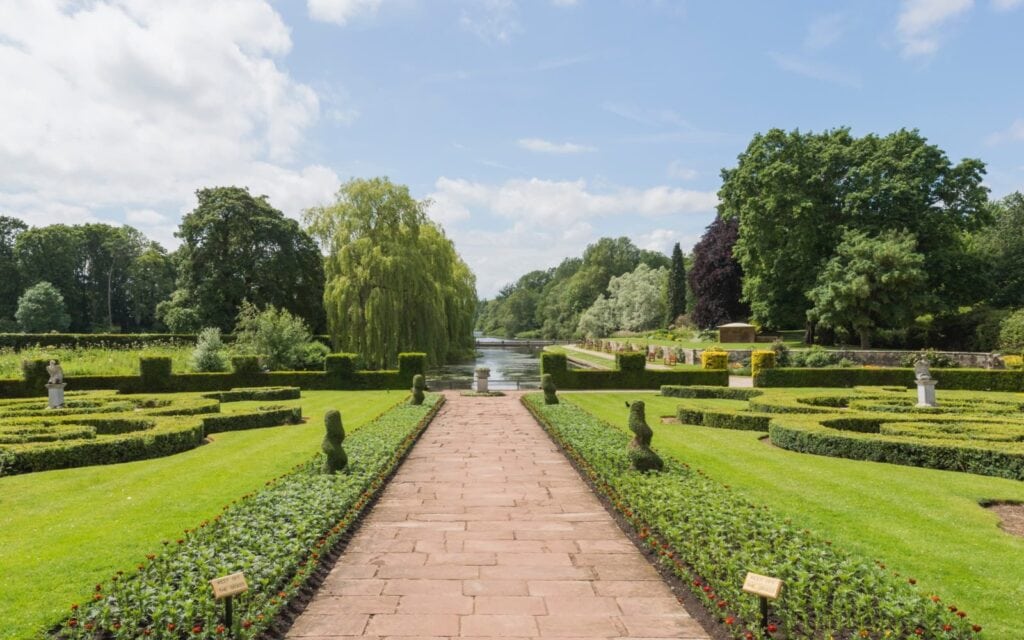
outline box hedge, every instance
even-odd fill
[[[550,374],[555,386],[560,390],[601,389],[659,389],[664,385],[707,385],[728,386],[728,371],[697,370],[673,371],[649,370],[643,368],[627,370],[569,370],[566,355],[559,353],[541,353],[541,374]],[[635,360],[627,359],[627,366],[635,367]],[[646,360],[641,352],[640,361],[646,367]],[[629,356],[634,354],[617,354]]]
[[[0,348],[7,348],[16,351],[32,348],[41,347],[78,349],[83,348],[143,348],[149,345],[169,345],[186,346],[195,345],[197,341],[197,334],[177,334],[165,333],[143,334],[118,333],[77,334],[69,333],[0,333]],[[313,339],[331,347],[330,337],[326,335],[314,335]],[[232,343],[236,340],[234,334],[221,334],[222,342]]]
[[[774,351],[770,350],[754,350],[751,354],[751,373],[755,381],[761,373],[769,369],[775,368],[776,362],[776,355]]]
[[[354,390],[405,389],[410,388],[414,374],[426,374],[426,353],[403,353],[398,356],[399,366],[398,370],[354,371],[349,375],[341,375],[327,368],[340,366],[338,361],[325,361],[325,371],[279,371],[267,372],[260,370],[254,356],[238,356],[232,359],[232,371],[227,373],[194,373],[174,374],[171,370],[171,359],[164,357],[140,357],[140,376],[65,376],[69,390],[112,390],[125,393],[174,392],[202,392],[225,391],[245,387],[297,387],[313,390]],[[45,361],[35,361],[22,371],[31,378],[0,380],[0,398],[29,397],[46,395]],[[40,365],[44,374],[38,374]],[[350,358],[351,354],[339,354]]]
[[[915,386],[915,370],[906,368],[777,368],[764,371],[755,379],[758,387],[843,387],[866,386],[900,386],[910,388]],[[1024,392],[1024,371],[956,368],[932,370],[932,375],[938,382],[938,389]]]
[[[727,351],[716,349],[708,349],[701,352],[701,365],[702,369],[713,370],[727,370],[729,356]]]

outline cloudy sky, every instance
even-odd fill
[[[666,251],[678,240],[688,250],[714,215],[720,168],[732,165],[753,134],[774,127],[819,130],[847,124],[858,134],[915,127],[954,158],[979,157],[989,164],[988,185],[997,197],[1024,187],[1024,0],[851,0],[847,2],[703,2],[678,0],[25,0],[0,0],[0,212],[37,225],[91,220],[132,224],[172,248],[177,224],[199,187],[235,184],[268,196],[274,206],[297,218],[304,207],[329,202],[341,182],[353,177],[387,176],[434,203],[431,210],[478,276],[478,292],[485,297],[529,269],[552,266],[602,235],[629,235],[641,246]]]

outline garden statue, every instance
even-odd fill
[[[645,405],[643,401],[635,401],[630,405],[629,428],[635,435],[629,446],[629,458],[634,468],[640,471],[660,471],[663,466],[663,461],[650,447],[653,432],[646,421],[645,412]]]
[[[58,360],[51,359],[46,369],[49,376],[48,384],[59,384],[63,383],[63,372]]]
[[[345,438],[345,434],[340,413],[336,410],[330,410],[325,413],[325,436],[322,442],[322,449],[326,455],[323,469],[324,473],[333,474],[340,471],[347,472],[348,462],[346,453],[343,448],[343,442]]]
[[[58,360],[50,360],[46,370],[49,375],[49,378],[46,387],[48,391],[48,408],[51,409],[63,408],[65,404],[64,395],[64,390],[66,386],[63,379],[63,372]]]
[[[916,362],[914,369],[916,382],[918,390],[918,407],[937,407],[935,389],[936,381],[930,374],[929,362],[925,357]]]
[[[424,389],[426,388],[425,379],[422,374],[416,374],[413,378],[412,396],[410,402],[413,405],[422,405],[425,396],[424,393]]]
[[[546,405],[552,405],[559,404],[559,400],[556,394],[556,388],[551,375],[546,373],[541,376],[541,385],[544,395],[544,401]]]

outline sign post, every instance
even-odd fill
[[[747,593],[758,596],[760,600],[761,627],[767,638],[768,625],[769,600],[774,600],[779,597],[783,584],[781,579],[748,572],[743,585],[742,590]]]
[[[234,631],[233,622],[233,596],[243,593],[249,590],[243,572],[238,572],[232,574],[211,580],[210,583],[213,588],[214,598],[218,600],[223,599],[225,604],[225,609],[224,624],[233,636]]]

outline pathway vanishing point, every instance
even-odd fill
[[[289,639],[386,638],[646,638],[705,639],[709,637],[679,604],[657,572],[625,536],[569,463],[519,402],[518,394],[489,398],[466,397],[449,392],[448,401],[396,474],[306,610],[297,618],[288,635]]]

